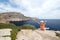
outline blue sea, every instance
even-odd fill
[[[56,30],[60,31],[60,19],[40,19],[40,22],[42,20],[46,20],[47,22],[46,23],[46,27],[49,27],[49,30]],[[39,24],[36,22],[32,20],[27,20],[25,21],[13,21],[9,22],[12,23],[16,25],[16,26],[20,26],[25,24],[29,24],[33,25],[37,28],[39,28]]]

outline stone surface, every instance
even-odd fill
[[[60,40],[56,35],[54,31],[47,30],[43,31],[39,30],[33,30],[35,31],[31,30],[23,30],[19,32],[18,31],[17,38],[16,40]]]
[[[11,37],[10,37],[12,29],[0,29],[0,40],[11,40]]]
[[[11,38],[9,37],[0,37],[0,40],[11,40]]]
[[[12,35],[11,34],[12,29],[0,29],[0,36]]]

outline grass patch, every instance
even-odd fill
[[[13,29],[11,32],[11,37],[12,39],[10,40],[15,40],[17,35],[18,31],[17,29]]]
[[[11,37],[11,40],[15,40],[18,32],[20,29],[30,29],[35,30],[37,28],[35,26],[28,24],[23,25],[18,27],[16,25],[12,24],[0,23],[0,29],[8,29],[6,28],[10,29],[8,28],[12,29],[10,37]],[[19,28],[19,29],[18,30],[18,28]],[[5,37],[6,37],[6,36],[5,35]]]
[[[25,24],[21,26],[18,28],[23,29],[30,29],[35,30],[37,28],[34,26],[29,24]]]
[[[16,38],[17,32],[18,34],[18,27],[12,24],[8,24],[0,23],[0,29],[8,29],[8,28],[12,29],[10,37],[11,37],[11,40],[15,40]],[[3,36],[6,37],[8,36]]]

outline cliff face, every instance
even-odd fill
[[[36,20],[38,18],[35,18],[27,17],[22,14],[18,12],[6,12],[4,13],[0,13],[0,23],[5,23],[11,21],[18,21],[29,20]]]

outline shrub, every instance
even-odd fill
[[[3,29],[8,28],[12,29],[11,34],[11,36],[9,36],[13,39],[10,40],[15,40],[16,38],[16,36],[18,32],[18,27],[12,24],[8,24],[0,23],[0,29]]]
[[[21,26],[18,28],[23,29],[30,29],[35,30],[37,28],[34,26],[29,24],[25,24]]]

